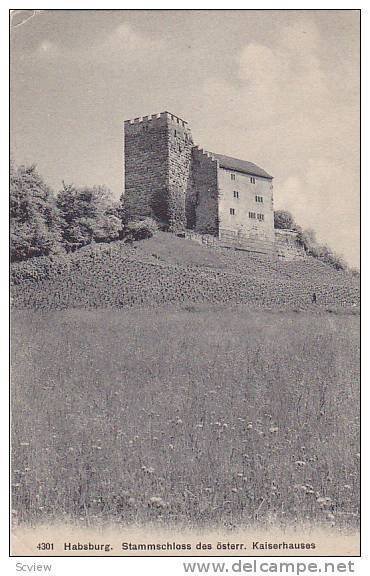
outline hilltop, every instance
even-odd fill
[[[159,306],[167,303],[185,305],[206,303],[215,304],[251,304],[263,307],[311,307],[314,292],[317,299],[316,307],[348,307],[355,308],[359,306],[359,280],[347,272],[336,270],[331,266],[311,257],[301,261],[290,261],[273,260],[263,255],[220,248],[208,248],[188,239],[181,238],[168,233],[160,232],[151,238],[130,244],[121,241],[108,244],[97,244],[88,246],[68,255],[34,258],[11,266],[12,295],[15,308],[55,309],[76,308],[118,308],[134,306]]]

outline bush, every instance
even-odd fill
[[[135,241],[150,238],[159,230],[158,223],[152,218],[148,217],[141,220],[135,220],[128,223],[124,231],[124,237],[129,241]]]
[[[315,258],[332,266],[337,270],[343,270],[348,271],[348,266],[342,257],[333,252],[328,246],[319,244],[316,240],[315,234],[313,230],[309,229],[310,230],[299,230],[297,240],[303,247],[307,254]]]
[[[287,211],[282,210],[278,210],[274,212],[274,227],[278,229],[286,229],[291,230],[296,228],[296,225],[293,217],[291,213]]]

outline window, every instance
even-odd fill
[[[175,138],[177,135],[177,131],[175,128],[174,132]]]
[[[254,184],[255,184],[256,181],[254,177],[250,177],[250,182]]]
[[[255,197],[255,201],[261,203],[263,203],[263,197],[261,196],[256,195]]]
[[[234,191],[234,198],[239,198],[239,192],[238,191]]]
[[[254,219],[256,218],[256,213],[254,212],[249,212],[249,218]]]
[[[235,215],[235,209],[234,208],[230,208],[230,215]]]
[[[261,221],[264,221],[264,214],[257,214],[257,219]]]
[[[235,180],[235,174],[231,174],[231,180]]]

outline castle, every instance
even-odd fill
[[[231,244],[237,243],[254,251],[270,253],[278,248],[286,255],[287,251],[283,246],[294,246],[295,240],[293,233],[274,230],[273,194],[272,176],[264,170],[251,162],[205,151],[194,145],[191,131],[187,122],[169,112],[124,121],[124,152],[125,174],[124,208],[127,219],[141,218],[148,216],[155,217],[167,230],[178,233],[184,231],[215,238],[219,242]]]

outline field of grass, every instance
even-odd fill
[[[356,527],[359,517],[359,318],[355,315],[264,310],[206,305],[182,308],[106,310],[14,311],[12,321],[12,450],[13,454],[12,505],[15,522],[42,523],[73,520],[88,525],[116,522],[131,526],[158,523],[193,527],[206,526],[289,525],[303,523]]]

